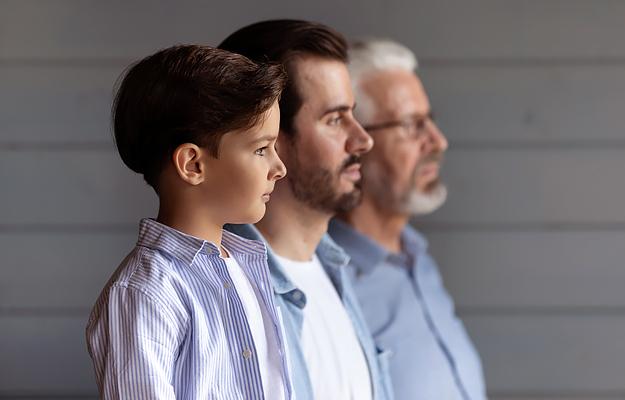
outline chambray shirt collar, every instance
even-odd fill
[[[268,258],[271,261],[268,263],[269,267],[272,284],[274,288],[274,292],[278,294],[283,294],[294,291],[297,287],[290,279],[280,264],[281,263],[275,261],[275,255],[270,247],[266,246]],[[237,235],[257,241],[263,241],[264,245],[264,239],[262,235],[254,225],[250,224],[227,224],[225,229]]]
[[[328,232],[334,239],[338,243],[344,248],[346,252],[350,254],[353,262],[361,272],[370,273],[374,268],[378,264],[389,256],[391,253],[379,245],[374,241],[366,236],[358,232],[346,223],[335,218],[330,221]]]
[[[380,263],[392,256],[393,254],[365,235],[358,232],[345,222],[334,218],[330,222],[328,231],[332,237],[351,257],[354,265],[363,273],[369,273]],[[409,225],[406,225],[402,231],[402,246],[407,253],[416,256],[426,252],[428,245],[427,241],[422,235]]]
[[[203,252],[213,256],[219,256],[220,252],[219,248],[211,242],[185,234],[170,227],[160,223],[152,219],[142,219],[140,223],[140,231],[136,246],[142,246],[163,252],[179,259],[189,266],[193,264],[197,255]],[[222,229],[222,243],[227,247],[230,252],[235,253],[252,254],[260,256],[266,255],[266,249],[265,244],[261,241],[244,239]],[[244,243],[251,243],[253,248],[243,247]]]
[[[337,287],[341,290],[340,268],[348,264],[350,259],[349,255],[340,247],[334,241],[326,232],[322,237],[320,242],[316,250],[317,255]],[[278,294],[286,294],[299,288],[292,282],[279,262],[275,262],[275,255],[270,247],[266,246],[269,261],[269,266],[272,283],[274,287],[274,292]],[[241,236],[259,241],[264,241],[263,236],[254,225],[250,224],[237,225],[229,224],[225,226],[227,230]]]

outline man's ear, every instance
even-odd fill
[[[176,148],[173,154],[172,161],[179,177],[184,181],[192,185],[197,185],[203,182],[205,178],[204,166],[202,164],[202,157],[206,156],[206,151],[195,144],[189,143],[184,143]]]

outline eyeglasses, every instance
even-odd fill
[[[433,122],[434,118],[434,114],[431,112],[425,115],[413,115],[405,118],[399,121],[395,121],[378,124],[363,126],[363,129],[367,131],[371,131],[391,128],[402,127],[403,137],[407,138],[416,139],[422,136],[422,134],[427,130],[426,124],[428,120]]]

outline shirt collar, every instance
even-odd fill
[[[364,272],[369,272],[380,262],[386,259],[391,253],[371,239],[355,230],[348,224],[340,220],[333,218],[330,222],[328,232],[336,242],[339,245],[350,255],[353,262],[358,268]]]
[[[336,244],[332,238],[326,233],[322,237],[316,251],[318,257],[324,268],[329,274],[334,283],[340,285],[340,268],[348,264],[350,259],[349,255],[340,247]],[[284,294],[299,289],[289,277],[275,257],[273,251],[269,245],[267,245],[268,263],[274,292],[278,294]],[[229,231],[246,238],[262,241],[266,243],[265,239],[255,226],[251,224],[236,225],[234,224],[228,224],[224,227]]]
[[[211,242],[183,233],[152,219],[142,219],[140,223],[140,231],[137,245],[161,251],[179,259],[187,265],[192,265],[197,255],[203,251],[210,255],[219,256],[220,252],[219,248]],[[223,231],[222,244],[227,247],[229,252],[250,254],[265,255],[266,251],[264,243],[241,238],[229,232]]]
[[[278,294],[284,294],[297,289],[296,285],[292,282],[275,257],[273,251],[269,245],[267,245],[265,239],[255,226],[251,224],[226,224],[225,229],[233,233],[245,238],[264,242],[267,249],[268,265],[274,292]]]
[[[385,249],[372,239],[357,231],[352,227],[343,221],[333,218],[330,222],[328,231],[332,237],[350,256],[355,266],[363,272],[368,273],[372,271],[375,266],[393,254]],[[402,243],[402,248],[415,259],[427,250],[428,242],[416,229],[407,224],[402,231],[401,237]]]

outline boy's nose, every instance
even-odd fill
[[[276,163],[273,169],[274,174],[272,178],[270,179],[277,180],[281,179],[286,175],[287,171],[287,170],[285,165],[280,158],[276,155],[275,157],[276,159]]]

